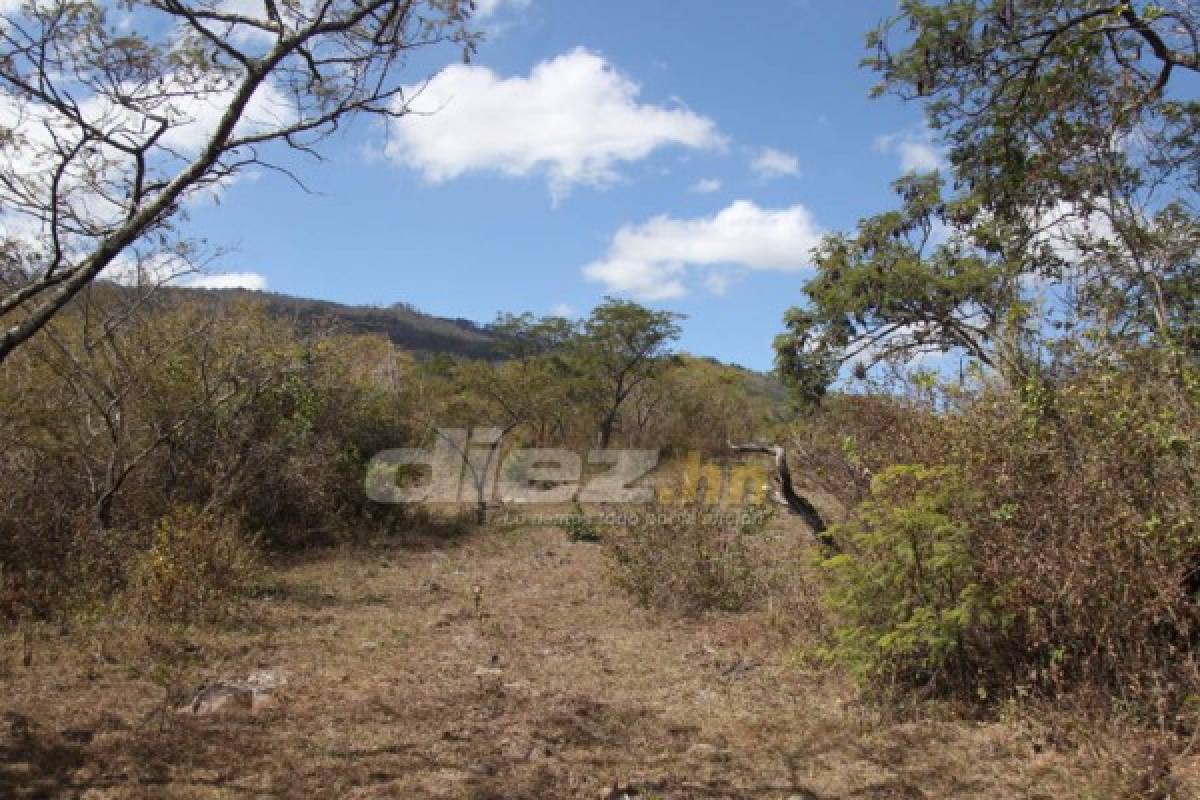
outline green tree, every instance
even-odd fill
[[[873,54],[864,62],[883,77],[875,91],[921,101],[946,153],[949,175],[907,175],[897,183],[901,207],[862,221],[854,235],[830,235],[814,253],[818,275],[806,286],[808,306],[788,313],[777,347],[779,371],[808,399],[817,399],[849,359],[865,365],[931,350],[957,350],[1010,379],[1028,379],[1057,345],[1082,339],[1116,351],[1121,344],[1154,342],[1195,358],[1200,352],[1195,296],[1200,282],[1200,233],[1195,214],[1198,173],[1200,102],[1171,94],[1177,72],[1199,70],[1196,4],[1096,3],[1089,0],[905,0],[899,13],[867,37]]]
[[[581,374],[585,394],[589,397],[598,417],[598,439],[600,447],[608,447],[616,430],[626,402],[639,387],[660,374],[669,359],[671,345],[681,333],[677,322],[685,317],[676,313],[652,310],[633,302],[609,297],[600,305],[596,307],[584,322],[572,348],[574,361]]]
[[[560,316],[538,317],[529,312],[514,314],[501,312],[488,328],[501,339],[500,351],[508,358],[524,359],[556,353],[565,349],[577,333],[577,326],[569,320]]]

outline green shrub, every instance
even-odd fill
[[[975,494],[965,486],[960,469],[897,465],[882,472],[872,482],[872,497],[860,506],[852,518],[832,531],[846,546],[845,552],[821,562],[829,581],[827,603],[840,621],[827,654],[845,664],[863,680],[898,676],[928,682],[951,677],[958,682],[970,681],[970,667],[984,655],[983,648],[999,634],[1003,619],[995,613],[996,597],[980,583],[972,552],[971,532],[966,522],[967,510],[977,504]]]

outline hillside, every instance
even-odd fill
[[[216,304],[226,304],[245,299],[261,302],[268,313],[276,317],[293,321],[299,330],[308,330],[320,324],[331,324],[344,332],[364,334],[382,334],[398,347],[422,355],[445,355],[494,360],[503,358],[501,338],[489,327],[464,318],[445,318],[423,312],[406,302],[397,302],[387,306],[348,305],[326,300],[297,297],[278,293],[233,289],[207,289],[161,288],[170,297]],[[686,354],[700,362],[709,364],[741,379],[751,394],[781,407],[787,403],[787,391],[774,376],[707,356]]]
[[[424,313],[404,302],[386,306],[354,306],[329,301],[295,297],[278,293],[231,289],[216,290],[174,288],[165,290],[172,295],[210,303],[223,304],[250,298],[263,303],[267,311],[274,316],[294,320],[301,331],[323,323],[332,323],[346,332],[382,334],[399,347],[420,354],[431,355],[442,354],[475,358],[495,358],[499,356],[498,338],[486,328],[466,319],[448,319]]]

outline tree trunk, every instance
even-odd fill
[[[602,422],[599,434],[599,445],[601,449],[607,449],[611,441],[611,438],[615,428],[617,413],[615,407],[611,412],[606,415]]]
[[[828,525],[814,505],[795,490],[787,461],[785,448],[781,446],[755,443],[735,444],[731,442],[728,446],[735,452],[741,453],[754,452],[768,454],[774,456],[775,470],[775,478],[779,487],[779,493],[775,500],[788,508],[790,512],[801,517],[807,525],[820,546],[827,551],[834,553],[840,552],[840,548],[828,532]]]

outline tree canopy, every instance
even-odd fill
[[[933,173],[904,175],[896,184],[900,208],[862,220],[854,234],[832,234],[813,253],[817,274],[806,286],[808,306],[790,311],[776,343],[778,368],[804,398],[818,399],[848,361],[863,367],[924,352],[955,350],[1010,379],[1029,376],[1066,341],[1110,348],[1131,342],[1156,342],[1195,359],[1200,353],[1196,295],[1200,285],[1200,231],[1197,221],[1199,103],[1184,90],[1173,93],[1179,74],[1200,72],[1200,15],[1194,3],[1107,3],[1086,0],[907,2],[867,38],[871,54],[864,62],[882,77],[875,91],[920,101],[945,153],[946,167]]]

